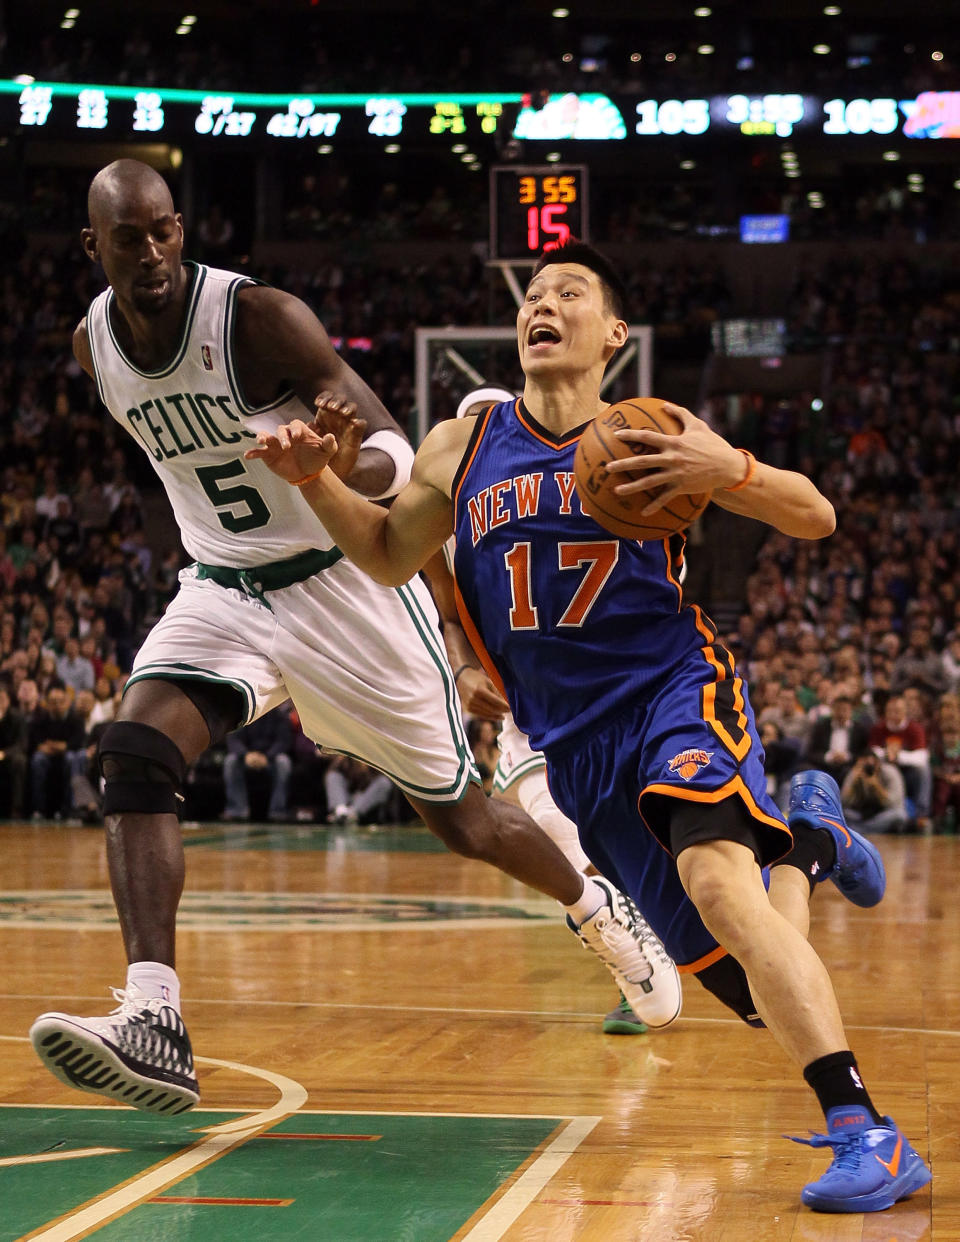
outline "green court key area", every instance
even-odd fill
[[[556,1128],[559,1120],[544,1118],[397,1116],[299,1113],[88,1234],[101,1242],[234,1242],[303,1239],[312,1242],[446,1242]],[[11,1242],[107,1193],[199,1140],[198,1130],[231,1120],[230,1114],[195,1111],[170,1119],[120,1109],[46,1109],[0,1108],[0,1242]]]

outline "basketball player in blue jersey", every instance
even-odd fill
[[[442,619],[443,639],[465,712],[501,722],[498,743],[500,755],[493,777],[493,794],[519,804],[554,841],[578,871],[596,872],[580,843],[576,825],[558,809],[548,787],[543,753],[533,750],[511,715],[509,705],[480,665],[462,627],[456,605],[456,590],[452,570],[455,542],[452,537],[423,569]],[[634,932],[641,952],[649,964],[648,978],[642,985],[643,994],[636,1013],[624,997],[603,1019],[602,1029],[605,1034],[643,1034],[649,1027],[663,1027],[680,1015],[682,992],[676,967],[638,909],[634,906]],[[515,399],[511,391],[487,386],[467,394],[458,405],[456,417],[476,417],[497,402]]]
[[[345,559],[300,492],[242,450],[310,408],[318,394],[333,389],[365,409],[364,423],[353,420],[329,466],[359,494],[378,499],[393,495],[407,479],[414,453],[377,398],[337,355],[322,327],[304,302],[240,275],[182,261],[183,226],[163,177],[141,162],[124,158],[100,171],[91,184],[83,246],[90,259],[101,263],[109,283],[75,331],[74,352],[112,415],[144,449],[169,495],[184,545],[196,561],[181,574],[181,590],[139,650],[116,720],[103,733],[99,749],[110,878],[129,964],[125,988],[114,990],[119,1007],[104,1018],[45,1013],[30,1028],[34,1049],[60,1080],[150,1111],[180,1113],[199,1099],[191,1046],[180,1012],[180,985],[175,969],[175,922],[184,880],[184,858],[177,813],[186,769],[213,742],[291,697],[307,735],[328,750],[359,756],[397,783],[430,829],[453,851],[484,860],[560,901],[630,999],[647,975],[627,914],[611,884],[582,876],[522,810],[484,797],[463,729],[454,682],[437,626],[437,614],[424,583],[384,589]]]
[[[325,468],[351,421],[343,409],[308,426],[300,421],[263,435],[247,456],[262,459],[287,480],[313,479],[302,492],[340,547],[381,583],[403,583],[455,532],[455,571],[464,626],[509,702],[518,725],[546,756],[551,790],[560,808],[577,824],[586,854],[640,906],[672,957],[750,1024],[766,1025],[804,1074],[824,1110],[828,1131],[811,1142],[833,1147],[833,1161],[823,1176],[803,1189],[804,1203],[826,1212],[878,1212],[928,1183],[931,1173],[892,1120],[877,1113],[848,1045],[829,974],[807,939],[813,883],[828,877],[855,905],[872,906],[882,898],[886,877],[877,851],[845,825],[835,784],[823,772],[800,773],[792,782],[788,824],[766,794],[762,753],[745,685],[707,616],[680,598],[681,540],[645,543],[615,538],[581,512],[574,489],[573,456],[582,427],[606,407],[599,392],[604,368],[627,338],[621,283],[611,264],[590,247],[576,242],[544,254],[536,267],[517,317],[518,347],[526,382],[522,399],[495,405],[482,417],[438,424],[419,447],[411,477],[388,512],[368,503]],[[642,430],[618,433],[640,451],[620,464],[624,471],[642,471],[662,495],[711,491],[714,503],[798,538],[821,539],[834,530],[834,508],[806,477],[757,462],[681,407],[670,407],[683,422],[678,437]]]

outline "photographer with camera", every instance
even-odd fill
[[[842,804],[848,822],[862,832],[868,834],[896,833],[902,831],[908,820],[904,779],[896,765],[878,756],[872,749],[865,749],[858,756],[843,782],[841,789]]]

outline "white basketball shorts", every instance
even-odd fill
[[[519,730],[512,716],[509,712],[504,718],[498,741],[500,756],[492,780],[493,792],[517,802],[516,787],[523,778],[546,767],[543,754],[531,748],[526,735]]]
[[[245,724],[290,698],[297,709],[304,732],[327,751],[355,756],[389,776],[402,790],[427,801],[457,801],[479,777],[463,727],[461,706],[439,631],[437,613],[427,587],[417,578],[397,589],[380,586],[344,558],[305,581],[267,594],[269,608],[244,592],[197,578],[195,566],[180,573],[181,589],[139,650],[128,685],[148,678],[191,679],[233,685],[245,699]]]

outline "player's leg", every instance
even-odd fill
[[[632,1008],[651,1007],[649,963],[633,933],[631,908],[614,886],[600,877],[592,878],[576,871],[556,845],[522,809],[502,799],[488,798],[477,783],[472,783],[458,802],[425,801],[407,793],[408,800],[427,825],[453,852],[489,863],[515,879],[557,900],[564,908],[570,926],[578,933],[582,943],[605,963]],[[678,1014],[679,1002],[668,1011],[659,1003],[652,1020],[664,1026]]]
[[[663,1027],[678,1017],[682,1004],[682,989],[676,966],[634,902],[618,891],[616,900],[629,913],[632,932],[642,958],[647,962],[647,978],[641,982],[642,997],[636,1013],[622,994],[618,1005],[603,1018],[602,1030],[609,1034],[643,1034],[648,1026]],[[556,844],[577,869],[594,876],[599,874],[582,849],[576,825],[557,806],[548,787],[545,764],[541,758],[540,765],[527,765],[518,780],[503,782],[503,797],[512,797]],[[493,788],[498,788],[496,773]]]
[[[671,839],[677,840],[677,866],[683,885],[711,933],[741,967],[758,1015],[803,1072],[824,1110],[829,1134],[814,1142],[833,1145],[836,1159],[823,1177],[803,1189],[804,1202],[822,1211],[880,1211],[929,1182],[929,1171],[894,1123],[877,1112],[864,1086],[846,1038],[833,986],[824,964],[789,915],[798,913],[803,884],[810,888],[800,869],[777,878],[786,912],[777,909],[766,890],[744,810],[744,821],[725,838],[696,840],[689,824]]]
[[[125,989],[113,990],[120,1007],[106,1017],[82,1018],[56,1013],[42,1015],[30,1030],[35,1049],[53,1074],[70,1084],[150,1111],[177,1112],[199,1099],[189,1039],[180,1014],[179,983],[174,967],[176,914],[184,881],[184,860],[178,815],[185,769],[208,747],[244,720],[286,698],[276,666],[252,644],[266,650],[277,628],[270,611],[220,587],[185,585],[140,649],[117,717],[101,738],[99,760],[105,781],[104,812],[109,873],[129,965]]]
[[[178,685],[161,679],[133,683],[122,701],[115,721],[104,733],[100,748],[100,762],[104,780],[104,811],[107,856],[113,894],[129,963],[151,960],[175,968],[175,921],[184,881],[184,856],[178,816],[182,782],[188,767],[205,751],[211,742],[207,721],[199,708]]]
[[[545,756],[533,749],[509,713],[504,719],[498,741],[500,756],[493,778],[494,795],[519,805],[553,841],[578,871],[595,876],[598,872],[582,849],[576,824],[559,809],[548,787]],[[654,1025],[662,1025],[679,1013],[682,997],[680,981],[674,964],[635,904],[618,892],[617,905],[630,915],[632,934],[647,965],[647,980],[641,985],[645,993],[642,1011]],[[610,1034],[643,1034],[648,1028],[646,1022],[636,1014],[621,991],[618,1005],[604,1017],[602,1030]]]
[[[426,801],[407,792],[408,800],[430,829],[452,852],[489,863],[525,884],[553,898],[566,907],[574,907],[580,899],[584,886],[582,874],[578,873],[557,847],[519,807],[503,800],[487,798],[478,783],[470,783],[459,801]]]
[[[119,1007],[107,1016],[87,1018],[55,1012],[40,1015],[30,1030],[34,1048],[53,1074],[68,1084],[148,1110],[175,1113],[190,1107],[199,1099],[189,1038],[180,1013],[179,982],[175,973],[175,922],[184,880],[184,862],[177,807],[186,767],[209,745],[208,725],[197,706],[173,683],[152,680],[133,684],[101,741],[100,758],[104,781],[104,814],[108,867],[129,966],[125,989],[113,989]]]

